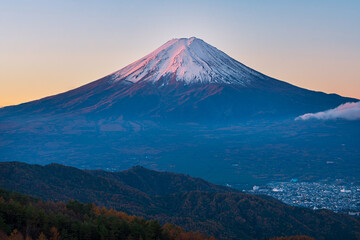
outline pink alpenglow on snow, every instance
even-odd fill
[[[247,67],[216,48],[197,38],[193,37],[187,38],[172,39],[151,53],[120,70],[114,73],[112,78],[114,82],[122,80],[128,81],[134,83],[141,81],[148,81],[155,82],[164,77],[170,76],[177,81],[183,81],[187,84],[194,83],[234,83],[246,86],[249,82],[249,76],[260,76],[261,74]]]
[[[343,104],[333,109],[328,110],[323,112],[313,113],[308,113],[300,116],[296,118],[296,120],[300,120],[317,119],[322,120],[337,119],[356,120],[360,120],[360,102],[349,102],[344,104]]]

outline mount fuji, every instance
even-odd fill
[[[105,77],[70,91],[19,105],[0,108],[0,161],[21,161],[31,163],[46,164],[54,162],[87,169],[123,170],[139,165],[153,169],[179,172],[197,176],[216,183],[237,185],[295,178],[309,180],[331,177],[359,179],[360,139],[360,124],[356,121],[323,121],[317,120],[295,121],[296,117],[308,113],[313,113],[335,108],[341,104],[358,100],[335,95],[307,90],[267,76],[248,67],[198,38],[183,38],[171,40],[141,59]]]
[[[148,55],[116,72],[76,89],[60,94],[16,106],[7,107],[0,110],[0,116],[9,115],[34,115],[38,116],[71,115],[84,115],[99,118],[122,118],[126,120],[149,120],[175,122],[208,122],[212,123],[231,122],[247,119],[269,119],[292,118],[310,112],[316,112],[333,108],[343,103],[355,100],[336,95],[306,90],[272,78],[258,72],[244,65],[216,48],[197,38],[188,38],[172,39]]]

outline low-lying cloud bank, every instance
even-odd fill
[[[360,102],[348,102],[337,107],[323,112],[313,113],[308,113],[300,116],[295,119],[296,120],[304,120],[315,119],[324,120],[337,119],[356,120],[360,120]]]

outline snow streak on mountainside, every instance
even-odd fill
[[[150,81],[155,82],[164,77],[170,77],[170,80],[183,81],[187,84],[192,83],[215,83],[238,84],[245,86],[249,84],[253,76],[259,77],[263,77],[263,75],[245,66],[227,55],[223,52],[199,39],[193,37],[188,39],[187,38],[173,39],[169,41],[148,55],[120,70],[111,75],[113,81],[123,80],[135,83],[141,81]]]

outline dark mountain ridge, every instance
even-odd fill
[[[95,176],[103,177],[114,181],[119,182],[136,189],[147,194],[152,195],[164,195],[173,194],[181,192],[197,191],[224,192],[233,191],[237,191],[237,190],[209,183],[199,178],[194,178],[187,175],[180,174],[176,174],[169,172],[161,172],[150,170],[140,166],[137,166],[130,169],[119,172],[109,172],[101,170],[88,170],[88,172]]]

